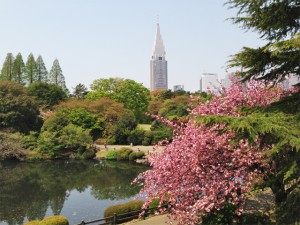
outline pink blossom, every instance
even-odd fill
[[[252,81],[246,84],[242,84],[236,81],[227,89],[224,88],[218,95],[213,93],[213,97],[211,101],[203,103],[198,98],[198,104],[190,113],[189,119],[187,123],[176,124],[164,118],[157,116],[152,116],[175,129],[172,142],[167,144],[162,151],[149,155],[148,160],[153,169],[143,172],[134,182],[143,182],[143,187],[140,194],[147,197],[146,206],[154,199],[160,199],[161,203],[166,200],[170,203],[169,208],[172,219],[176,220],[181,224],[194,224],[201,221],[202,216],[214,209],[221,209],[225,201],[229,202],[240,207],[245,199],[245,195],[250,189],[252,181],[262,175],[260,168],[265,168],[263,161],[262,153],[267,149],[260,148],[260,139],[255,140],[254,144],[249,144],[248,140],[240,140],[237,142],[232,142],[237,138],[234,132],[224,125],[218,124],[208,126],[201,124],[196,126],[195,119],[197,116],[216,115],[225,116],[242,117],[238,112],[238,108],[243,106],[258,107],[264,107],[277,100],[282,96],[288,94],[281,86],[275,86],[273,87],[260,81]],[[193,105],[196,99],[191,98]]]

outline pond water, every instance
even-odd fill
[[[69,220],[70,224],[76,224],[81,222],[82,220],[87,221],[102,218],[105,208],[113,204],[122,203],[132,200],[137,194],[140,188],[130,184],[138,174],[148,169],[147,166],[129,162],[95,161],[82,160],[74,161],[61,160],[57,161],[35,162],[30,163],[26,162],[12,162],[8,161],[0,162],[0,225],[7,225],[22,224],[30,220],[39,220],[52,215],[61,215],[66,216]]]

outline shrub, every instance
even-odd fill
[[[203,220],[202,223],[204,225],[229,225],[233,224],[233,221],[236,216],[235,212],[236,208],[236,206],[231,204],[227,202],[228,203],[225,203],[223,208],[220,210],[213,209],[213,210],[205,215],[202,219]]]
[[[95,156],[96,155],[93,149],[89,149],[87,150],[82,154],[81,158],[84,159],[93,159]]]
[[[69,225],[68,219],[66,217],[62,216],[51,216],[46,218],[41,221],[40,221],[39,225]]]
[[[132,152],[132,149],[127,147],[123,147],[118,150],[117,151],[117,159],[118,161],[123,160],[129,160],[129,156]]]
[[[19,133],[8,133],[0,132],[0,160],[18,159],[19,160],[23,159],[27,156],[26,155],[20,143],[21,141],[21,137]]]
[[[145,131],[144,136],[144,138],[142,142],[142,145],[146,146],[151,145],[152,139],[153,138],[152,131],[148,130],[150,131]]]
[[[117,158],[117,151],[113,150],[111,150],[107,152],[106,157],[107,160],[116,160]]]
[[[134,161],[134,160],[143,158],[145,155],[146,154],[142,151],[134,152],[134,151],[130,153],[129,158],[130,161]]]
[[[270,219],[267,215],[265,215],[262,213],[247,213],[243,214],[239,217],[239,221],[238,225],[248,224],[263,225],[268,225],[272,224],[272,223]],[[285,224],[287,223],[283,223],[281,224]]]
[[[144,201],[140,200],[135,200],[123,204],[119,204],[110,206],[109,207],[105,209],[104,213],[104,217],[110,217],[114,215],[115,214],[121,214],[128,213],[134,211],[141,210],[144,203]],[[111,221],[108,218],[107,222]],[[124,219],[124,221],[121,222],[125,222],[125,221]],[[127,221],[129,221],[130,220],[126,220]]]
[[[139,128],[134,129],[136,130],[131,131],[129,137],[127,139],[128,143],[132,143],[134,145],[138,145],[142,144],[144,137],[145,131]]]
[[[35,221],[30,221],[24,224],[25,225],[39,225],[40,221],[38,220],[33,220]]]

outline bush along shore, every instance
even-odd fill
[[[116,148],[109,150],[105,145],[105,149],[103,150],[100,149],[96,154],[96,155],[95,159],[102,160],[108,160],[127,161],[134,161],[138,163],[143,163],[147,164],[148,163],[146,158],[145,157],[146,153],[144,151],[140,150],[134,151],[132,148],[128,147],[122,147],[118,149]]]

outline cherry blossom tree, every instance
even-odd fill
[[[202,217],[213,210],[221,210],[225,202],[237,206],[237,213],[241,212],[241,207],[247,193],[250,189],[252,183],[265,175],[271,167],[264,161],[265,153],[271,146],[263,143],[260,137],[248,138],[240,134],[229,126],[223,123],[209,123],[204,119],[214,116],[230,118],[239,118],[244,116],[238,111],[243,107],[265,107],[289,93],[279,85],[273,87],[260,81],[252,81],[243,84],[233,80],[231,86],[226,90],[225,88],[217,94],[212,93],[213,99],[203,103],[199,97],[198,103],[190,113],[188,122],[179,124],[173,123],[161,117],[152,116],[174,128],[172,142],[165,141],[163,150],[147,157],[152,169],[141,174],[135,181],[143,185],[140,195],[146,197],[145,209],[153,199],[159,199],[161,204],[165,201],[169,202],[168,209],[172,218],[182,224],[194,224],[201,221]],[[197,101],[192,98],[192,102]]]

